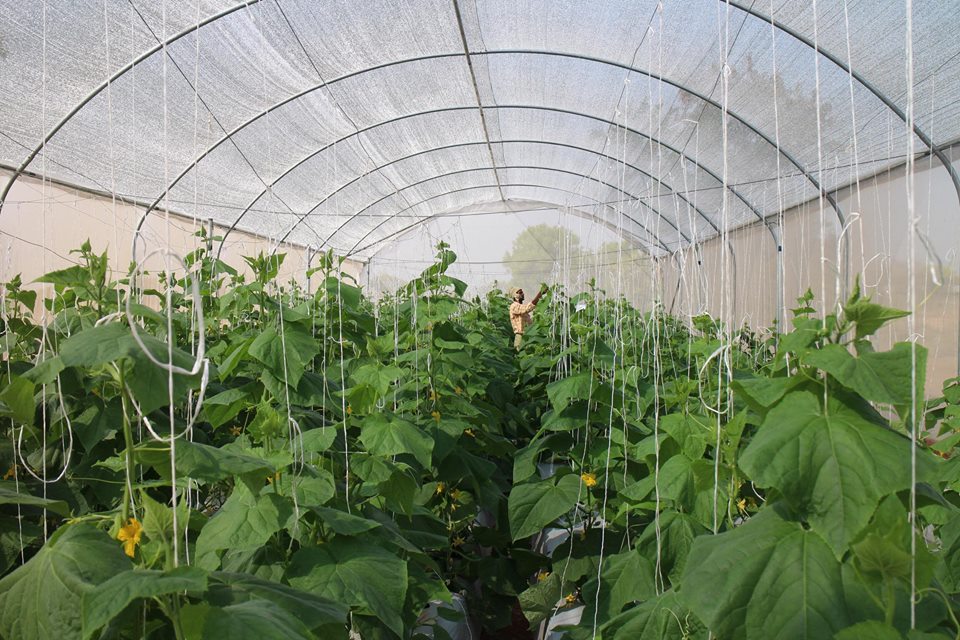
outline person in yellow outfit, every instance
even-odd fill
[[[541,289],[530,303],[524,304],[524,292],[521,287],[513,290],[512,295],[513,301],[509,308],[510,320],[514,334],[514,349],[519,350],[522,342],[522,338],[525,328],[532,322],[531,313],[538,303],[546,289]]]

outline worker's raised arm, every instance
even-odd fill
[[[542,296],[547,290],[547,286],[543,286],[532,301],[532,304],[535,305],[538,303]]]

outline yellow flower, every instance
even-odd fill
[[[242,432],[242,429],[238,426],[234,425],[236,426],[231,427],[230,430],[231,435],[235,436],[239,436]]]
[[[745,498],[740,498],[736,503],[738,510],[741,514],[745,514],[747,510],[747,504]]]
[[[437,397],[435,390],[431,389],[429,393],[429,399],[432,401],[436,401]]]
[[[440,419],[441,419],[441,415],[439,411],[435,410],[431,412],[431,415],[435,421],[439,423]]]
[[[595,474],[589,472],[581,473],[581,480],[589,489],[597,485],[597,480]]]
[[[542,582],[548,578],[552,574],[545,569],[541,569],[536,576],[537,582]]]
[[[473,429],[465,429],[464,434],[475,439],[476,435]]]
[[[442,482],[438,482],[436,487],[436,491],[435,491],[437,495],[442,494],[445,489],[445,484]]]
[[[17,478],[17,473],[16,464],[12,464],[3,477],[3,480],[7,480],[12,477],[13,478]]]
[[[567,595],[564,599],[566,604],[573,604],[577,599],[576,593],[572,593]]]
[[[458,386],[454,389],[456,395],[461,395],[462,393],[462,388]]]
[[[281,474],[278,470],[273,476],[266,476],[266,479],[269,484],[273,484],[274,480],[275,481],[279,482]]]
[[[136,545],[140,544],[142,532],[142,526],[136,518],[130,517],[127,525],[121,527],[117,535],[117,539],[122,542],[125,554],[132,558],[134,557]]]
[[[347,405],[346,410],[346,414],[348,415],[352,415],[353,412],[352,407],[351,405]]]
[[[462,537],[458,535],[454,537],[452,542],[453,546],[461,546],[467,541]]]
[[[449,492],[450,497],[454,502],[459,501],[461,495],[461,491],[457,489],[454,489]]]

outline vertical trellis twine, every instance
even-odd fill
[[[910,534],[910,629],[916,629],[917,564],[916,527],[917,505],[917,470],[918,404],[921,400],[918,394],[917,348],[915,327],[916,303],[915,265],[916,255],[915,235],[917,226],[915,200],[915,161],[912,148],[914,117],[913,19],[912,0],[905,0],[906,21],[905,26],[905,70],[907,90],[905,127],[906,131],[906,184],[908,254],[908,296],[910,313],[907,318],[911,349],[911,371],[910,460],[911,474],[909,516]]]

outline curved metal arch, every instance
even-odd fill
[[[247,127],[276,110],[296,100],[319,90],[360,75],[399,65],[438,59],[444,59],[462,57],[462,53],[447,53],[443,54],[433,54],[379,64],[339,76],[331,80],[314,85],[281,100],[236,126],[207,148],[199,155],[170,182],[145,211],[137,225],[136,230],[140,230],[148,214],[154,210],[163,198],[163,194],[169,191],[205,158],[227,141]],[[338,141],[357,135],[357,131]]]
[[[631,164],[592,149],[570,144],[550,141],[516,139],[514,140],[499,140],[494,144],[538,144],[568,148],[586,152],[612,161],[629,168],[651,179],[656,180],[649,173]],[[377,168],[383,168],[408,159],[440,151],[471,146],[485,146],[487,141],[474,141],[474,142],[451,144],[419,151],[393,160],[383,164]],[[369,171],[352,179],[327,195],[299,218],[292,228],[278,241],[282,243],[305,218],[344,189],[370,175]],[[672,227],[688,243],[693,242],[676,225],[664,216],[654,207],[639,199],[637,201],[650,210]],[[716,232],[720,233],[719,229],[704,213],[681,194],[666,185],[672,195],[676,195],[694,209]],[[389,196],[385,196],[366,207],[370,208]],[[253,207],[254,200],[241,214]],[[340,226],[334,233],[339,232],[344,226]]]
[[[40,144],[35,147],[9,178],[0,196],[0,212],[1,214],[7,196],[15,181],[19,178],[40,152],[50,141],[78,112],[123,75],[137,65],[169,45],[198,30],[202,27],[244,8],[257,4],[261,0],[245,0],[245,1],[216,13],[185,29],[145,51],[117,70],[106,80],[89,93],[55,124],[43,138]]]
[[[356,219],[366,211],[387,199],[396,195],[401,192],[432,181],[451,176],[482,171],[492,171],[491,167],[485,166],[453,171],[435,175],[406,185],[368,204],[351,216],[321,242],[321,247],[326,246],[334,236],[340,232],[347,224]],[[638,200],[637,196],[624,191],[598,178],[574,171],[552,167],[525,165],[507,165],[497,167],[503,170],[535,170],[566,174],[595,182],[601,185],[618,191],[631,199]],[[651,238],[655,238],[663,250],[669,253],[670,249],[653,233],[644,225],[636,219],[624,216],[645,231]],[[291,233],[308,216],[303,216],[283,237],[278,240],[278,244],[285,242]],[[645,205],[676,230],[680,237],[690,242],[677,227],[650,207]],[[411,206],[401,210],[379,223],[374,229],[378,228],[399,214],[421,203],[416,203]]]
[[[210,146],[170,182],[146,211],[136,229],[142,228],[143,220],[159,203],[163,196],[203,159],[231,137],[273,111],[293,101],[318,90],[362,74],[400,65],[435,59],[459,58],[463,56],[463,52],[453,53],[433,54],[384,63],[352,72],[307,88],[287,97],[241,123]],[[579,54],[551,51],[520,49],[505,49],[471,53],[471,55],[538,55],[576,59],[619,68],[646,76],[674,87],[721,110],[723,106],[710,98],[693,90],[681,83],[665,79],[662,75],[614,61]],[[778,151],[805,176],[833,207],[842,223],[843,215],[833,197],[824,190],[806,168],[781,147]],[[745,126],[776,150],[776,143],[736,113],[728,110],[727,115]],[[656,140],[659,144],[686,158],[691,159],[698,168],[704,168],[696,160],[685,154]],[[603,121],[623,128],[653,141],[652,137],[608,120]],[[747,205],[763,223],[765,218],[753,206]],[[495,105],[483,105],[484,109],[502,108]],[[738,195],[739,199],[747,204],[744,198]],[[711,174],[722,184],[722,180]]]
[[[170,44],[208,24],[235,12],[259,2],[259,0],[247,0],[212,15],[150,48],[119,69],[106,81],[100,85],[72,108],[44,137],[41,143],[35,147],[8,180],[0,197],[0,213],[11,187],[36,156],[60,129],[80,110],[113,82],[135,66]],[[719,0],[726,1],[744,13],[771,25],[821,54],[828,60],[852,76],[859,83],[872,93],[906,123],[906,118],[901,109],[891,100],[860,75],[832,54],[817,47],[805,37],[785,25],[778,23],[772,18],[732,0]],[[950,175],[960,200],[960,178],[940,147],[935,146],[923,130],[914,123],[913,128],[914,132],[939,160]],[[645,74],[660,81],[666,82],[697,97],[704,98],[683,85],[666,80],[661,76],[654,74]],[[610,61],[582,56],[583,59],[610,64],[614,64],[638,73],[646,73],[641,70]],[[313,89],[305,91],[275,105],[254,118],[256,119],[291,100],[297,98]],[[421,57],[410,60],[435,58],[456,57],[463,53],[452,53]],[[398,61],[368,68],[348,75],[354,75],[406,61]],[[548,55],[570,56],[573,54],[528,50],[527,53],[536,53]],[[509,50],[502,51],[472,52],[473,55],[485,55],[513,52]],[[746,125],[750,126],[747,122],[728,110],[728,114]],[[791,160],[809,179],[810,174],[802,167]],[[842,220],[842,215],[834,202],[830,202]],[[220,144],[222,140],[206,151],[204,155]],[[325,82],[318,86],[327,86],[331,83]],[[226,136],[236,133],[237,128]],[[769,138],[760,133],[769,143]],[[330,82],[342,79],[349,76],[345,76]]]
[[[396,117],[369,126],[347,135],[305,156],[286,169],[255,197],[248,204],[225,232],[225,237],[237,228],[242,219],[260,198],[282,179],[303,164],[325,151],[346,140],[373,129],[410,118],[439,113],[462,111],[471,111],[477,107],[460,106],[428,110]],[[692,162],[695,166],[722,185],[722,179],[711,170],[702,166],[693,158],[656,138],[629,127],[621,127],[632,133],[657,144],[658,146],[669,150],[685,160]],[[485,109],[528,109],[558,112],[593,119],[610,125],[619,126],[609,120],[578,112],[538,106],[524,105],[499,105],[485,107]],[[763,215],[732,187],[728,185],[727,189],[737,197],[760,221],[764,220]],[[690,202],[666,182],[644,171],[639,171],[668,188],[673,193],[681,197],[692,206]],[[713,221],[700,210],[694,207],[700,216],[719,234],[720,230]],[[153,206],[159,203],[160,197],[143,214],[137,226],[138,232]],[[301,221],[331,196],[331,194],[301,217]],[[385,165],[381,165],[357,178],[362,178]],[[503,142],[495,140],[495,144]]]
[[[781,23],[776,22],[772,16],[767,16],[749,7],[736,0],[718,0],[728,4],[739,10],[768,24],[812,49],[845,72],[877,98],[905,123],[907,123],[907,116],[896,103],[846,63],[833,54],[819,47],[808,38],[791,28]],[[936,156],[950,176],[960,202],[960,176],[950,160],[939,146],[935,145],[930,137],[914,122],[912,126],[913,132],[930,151]]]
[[[364,240],[366,236],[357,241],[352,248],[345,253],[343,257],[348,257],[394,238],[415,227],[425,223],[434,217],[444,216],[444,212],[428,218],[422,218],[394,232],[358,248],[359,244]],[[534,188],[554,191],[584,198],[593,202],[590,206],[604,206],[612,208],[609,204],[581,193],[559,187],[530,183],[503,183],[503,187],[528,188]],[[582,205],[572,208],[565,205],[544,201],[540,202],[559,208],[571,208],[576,216],[584,218],[601,225],[614,232],[619,231],[612,225],[606,221],[579,210]],[[447,191],[424,199],[410,206],[406,210],[444,196],[467,191],[481,189],[496,189],[496,184],[471,186]],[[645,245],[650,244],[632,233],[628,235]],[[657,258],[644,246],[643,248],[653,259]],[[371,255],[379,254],[379,249]]]
[[[727,116],[732,118],[746,127],[755,134],[796,167],[829,203],[836,213],[841,227],[845,222],[845,218],[838,204],[831,194],[827,192],[806,168],[799,161],[786,151],[767,135],[758,129],[747,120],[706,95],[697,92],[680,83],[665,78],[660,74],[638,68],[619,62],[578,54],[529,50],[496,50],[476,53],[475,55],[497,55],[501,54],[520,55],[540,55],[571,58],[615,67],[645,76],[671,86],[701,100],[717,109],[725,112]],[[763,215],[757,218],[763,223]]]
[[[521,109],[543,111],[554,113],[561,113],[589,119],[605,124],[617,126],[640,137],[655,143],[660,147],[670,150],[682,158],[690,161],[699,169],[715,180],[722,186],[723,182],[722,178],[711,170],[701,165],[693,158],[686,155],[681,151],[652,136],[635,129],[621,125],[602,117],[570,110],[536,105],[497,105],[484,107],[488,109]],[[731,185],[727,185],[727,189],[733,194],[762,222],[767,222],[760,212],[735,189]],[[307,213],[300,217],[298,221],[284,236],[281,242],[286,239],[289,235],[315,208],[311,208]],[[235,228],[240,221],[240,217],[238,217],[224,235],[224,239]],[[345,224],[349,223],[353,219],[347,220]]]
[[[591,148],[555,141],[527,139],[503,139],[492,142],[497,145],[510,144],[525,144],[553,146],[586,152],[611,161],[628,168],[644,176],[665,186],[669,191],[668,195],[673,195],[684,201],[688,205],[717,233],[721,233],[719,227],[699,208],[681,193],[677,191],[670,185],[637,166]],[[390,161],[378,166],[378,170],[409,159],[439,151],[471,146],[485,146],[487,141],[477,141],[473,142],[451,144],[419,151]],[[341,191],[353,184],[369,176],[373,172],[369,172],[358,176],[347,182],[326,196],[309,211],[304,215],[307,216]],[[265,189],[244,211],[253,207],[257,200],[265,194]],[[656,209],[648,205],[658,216],[663,217]],[[677,227],[667,220],[679,233],[683,235]],[[689,238],[683,236],[686,241],[691,242]],[[664,195],[657,193],[658,197]]]

